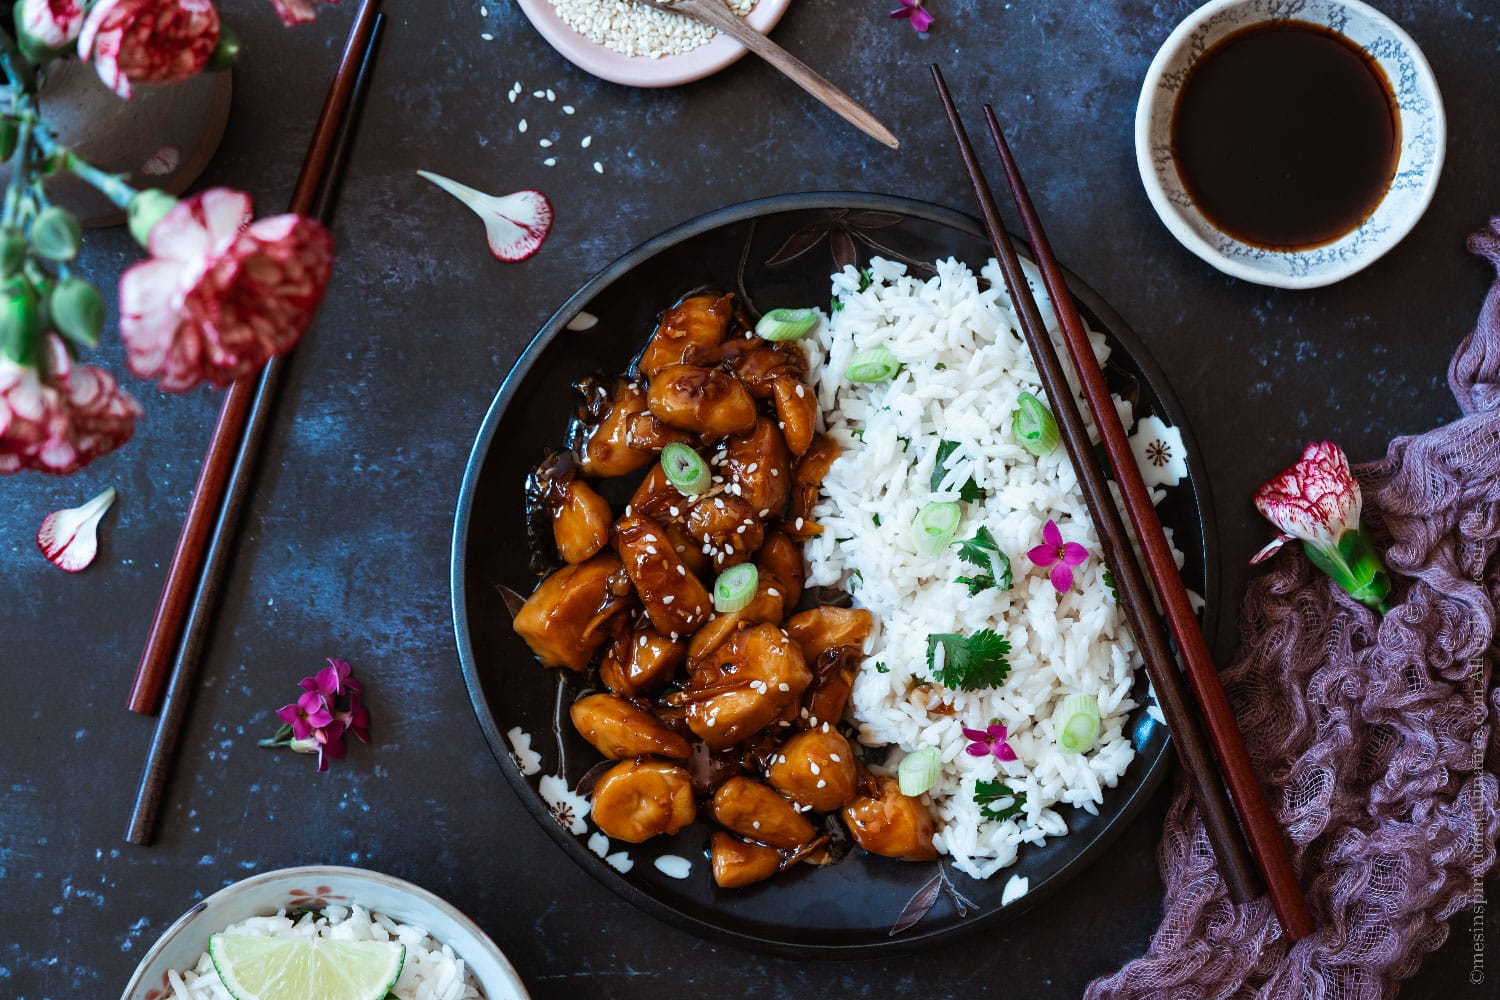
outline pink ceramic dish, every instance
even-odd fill
[[[557,51],[576,66],[602,79],[623,85],[641,87],[669,87],[701,79],[727,67],[745,54],[746,49],[737,42],[721,34],[708,43],[685,53],[657,58],[624,55],[595,42],[571,28],[558,15],[550,0],[517,0],[519,6],[535,28]],[[779,21],[791,0],[759,0],[744,21],[761,34],[767,34]]]

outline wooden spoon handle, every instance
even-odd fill
[[[815,98],[865,133],[891,149],[899,149],[899,141],[883,124],[846,94],[817,72],[747,25],[721,0],[677,0],[669,9],[690,16],[725,33],[765,60]]]

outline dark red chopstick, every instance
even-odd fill
[[[1212,750],[1155,609],[1152,593],[1133,554],[1132,546],[1052,343],[939,68],[932,65],[932,75],[979,206],[986,233],[1000,263],[1028,345],[1055,416],[1117,586],[1124,612],[1142,651],[1144,662],[1191,788],[1202,813],[1221,874],[1236,901],[1246,902],[1260,894],[1255,868],[1216,767]]]
[[[218,515],[258,384],[257,377],[240,378],[227,390],[192,497],[126,704],[131,711],[147,715],[155,713],[171,664],[180,643],[191,597],[197,586],[212,525]],[[322,109],[289,205],[290,213],[310,214],[350,104],[356,77],[368,45],[381,0],[364,0],[355,18],[335,76]]]
[[[260,448],[270,424],[289,357],[273,358],[257,378],[242,379],[231,390],[249,384],[251,401],[243,416],[243,431],[231,450],[221,486],[222,502],[211,525],[203,525],[200,547],[201,574],[192,591],[191,601],[182,600],[183,630],[172,660],[169,679],[125,836],[128,843],[150,844],[190,702],[199,659],[205,648],[220,586],[228,566],[241,510],[249,495]],[[367,89],[384,18],[376,10],[380,0],[366,0],[357,17],[315,135],[315,145],[304,163],[303,178],[313,169],[317,180],[306,210],[330,224],[342,169],[353,141],[361,95]],[[335,126],[318,158],[313,155],[332,106]],[[340,87],[347,91],[336,108],[332,97]],[[221,410],[220,427],[224,426],[224,414]]]
[[[1210,735],[1245,834],[1282,927],[1292,941],[1309,935],[1315,926],[1290,861],[1282,835],[1251,762],[1206,643],[1103,376],[1089,344],[1086,331],[991,105],[983,109],[1024,229],[1060,322],[1064,343],[1119,484],[1127,514],[1144,551],[1146,563]]]

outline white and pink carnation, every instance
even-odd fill
[[[17,13],[20,28],[28,36],[50,49],[60,50],[79,37],[85,15],[83,0],[21,0]]]
[[[1280,530],[1279,536],[1251,559],[1252,564],[1262,562],[1289,540],[1300,540],[1324,549],[1333,549],[1345,531],[1359,529],[1362,497],[1346,456],[1335,443],[1308,443],[1301,458],[1290,468],[1262,484],[1253,498],[1258,510]]]
[[[186,391],[204,380],[222,388],[296,345],[322,298],[332,272],[332,240],[326,229],[315,219],[289,214],[253,221],[250,196],[226,188],[210,189],[178,204],[150,231],[148,259],[127,269],[120,282],[120,328],[130,370],[140,378],[155,379],[165,391]]]
[[[73,365],[61,341],[55,335],[47,334],[48,362],[46,373],[0,356],[0,475],[28,469],[62,475],[70,474],[124,444],[131,436],[141,409],[106,370],[90,365]]]
[[[103,82],[122,97],[130,98],[133,84],[169,83],[186,79],[202,71],[217,47],[221,28],[218,13],[210,0],[101,0],[87,12],[78,41],[79,57],[91,61]]]

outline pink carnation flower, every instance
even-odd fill
[[[271,0],[277,13],[285,25],[290,26],[313,21],[317,15],[317,6],[321,3],[335,4],[338,0]]]
[[[1320,548],[1331,549],[1346,530],[1358,528],[1362,506],[1362,497],[1346,456],[1338,446],[1330,442],[1308,444],[1301,458],[1294,466],[1264,483],[1254,495],[1255,507],[1282,532],[1252,559],[1252,564],[1262,562],[1287,541],[1298,539]]]
[[[47,374],[0,356],[0,475],[30,469],[62,475],[70,474],[128,441],[141,410],[138,404],[123,391],[109,373],[92,365],[73,365],[59,338],[49,333]]]
[[[84,18],[83,0],[21,0],[17,13],[20,28],[28,36],[50,49],[60,50],[79,37]]]
[[[78,42],[79,57],[92,61],[103,82],[122,97],[130,98],[133,84],[177,82],[193,76],[204,68],[217,47],[220,31],[219,15],[210,0],[101,0],[87,13]]]
[[[332,270],[332,241],[326,229],[316,220],[287,213],[253,222],[250,196],[226,188],[210,189],[175,206],[152,230],[148,241],[151,257],[125,271],[120,284],[120,327],[131,371],[139,377],[158,380],[163,390],[184,391],[205,380],[220,388],[262,367],[272,357],[290,349],[301,337],[323,295]]]

